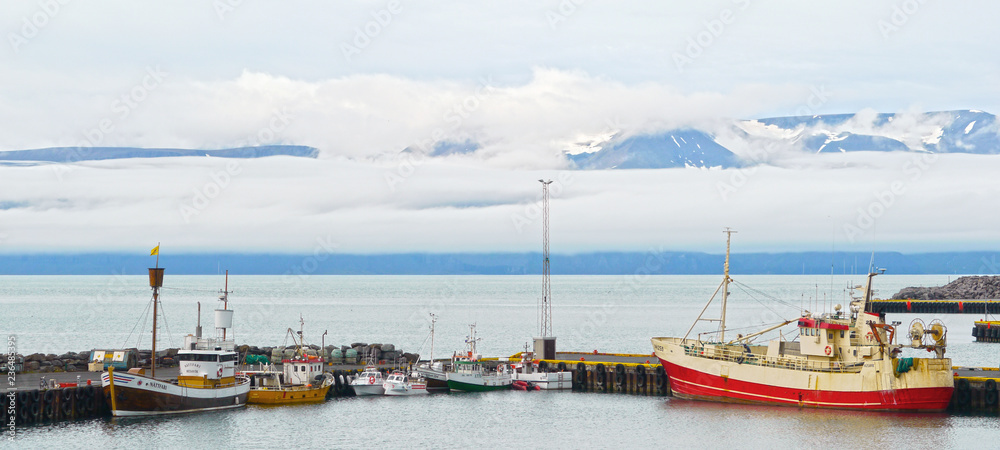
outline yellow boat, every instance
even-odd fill
[[[252,370],[241,372],[252,380],[250,390],[246,403],[251,404],[264,404],[277,405],[320,402],[325,401],[328,391],[334,383],[333,375],[324,372],[325,359],[319,356],[307,355],[301,342],[297,342],[297,348],[293,357],[282,360],[282,371],[278,372],[272,364],[262,365],[260,370]],[[288,333],[295,337],[290,328]]]

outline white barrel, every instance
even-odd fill
[[[217,309],[215,312],[215,328],[232,328],[233,320],[233,310],[224,310]]]

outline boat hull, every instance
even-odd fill
[[[357,396],[384,395],[385,391],[384,387],[380,383],[379,385],[371,384],[351,384],[354,391]]]
[[[114,374],[114,385],[112,389],[109,373],[105,372],[102,376],[102,384],[105,395],[111,402],[113,389],[114,394],[112,415],[116,417],[130,417],[180,414],[238,408],[246,406],[250,386],[249,379],[239,378],[237,383],[232,386],[213,388],[198,388],[184,387],[136,374]]]
[[[447,373],[442,370],[421,365],[415,368],[415,369],[420,375],[424,377],[427,386],[427,390],[434,391],[448,390],[449,389],[447,381]]]
[[[527,374],[516,372],[513,375],[513,379],[528,382],[538,387],[542,390],[565,390],[572,389],[572,372],[538,372]]]
[[[437,379],[426,377],[427,383],[427,389],[431,391],[437,391],[448,390],[449,388],[448,384],[447,379]]]
[[[942,411],[947,408],[954,388],[938,387],[869,391],[850,391],[806,390],[728,379],[689,369],[661,360],[669,378],[671,390],[675,397],[696,400],[736,403],[766,404],[824,408],[897,411]]]
[[[424,395],[428,394],[428,389],[424,386],[395,386],[393,387],[385,388],[385,392],[384,395],[389,396],[401,396]]]
[[[680,398],[721,402],[762,404],[841,409],[897,411],[944,411],[949,403],[954,389],[949,360],[922,360],[923,368],[912,373],[894,374],[888,361],[870,361],[861,371],[837,373],[808,371],[775,367],[767,367],[685,355],[682,349],[662,344],[663,350],[657,349],[656,353],[668,377],[672,394]],[[888,371],[876,371],[881,366]]]
[[[324,401],[331,385],[317,388],[260,388],[251,389],[247,398],[247,403],[254,404],[263,404],[278,405],[308,403],[316,403]]]
[[[484,392],[502,390],[508,390],[511,388],[511,384],[488,385],[469,383],[449,379],[447,382],[448,388],[454,391],[477,392]]]

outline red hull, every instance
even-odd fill
[[[942,411],[946,409],[952,396],[953,388],[949,387],[902,389],[883,391],[831,391],[795,389],[736,380],[708,374],[660,360],[669,378],[671,390],[677,397],[722,402],[765,404],[825,408],[900,411]]]

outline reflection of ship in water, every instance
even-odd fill
[[[933,446],[930,441],[924,444],[936,448],[947,448],[950,441],[948,430],[953,426],[954,417],[946,412],[889,411],[813,408],[790,408],[776,405],[756,404],[744,404],[737,408],[723,402],[672,400],[662,403],[662,413],[680,417],[703,416],[727,423],[753,423],[762,430],[778,430],[789,435],[815,435],[819,436],[848,435],[858,439],[891,435],[894,430],[901,432],[920,430],[933,430],[921,436],[933,435],[941,439],[942,446]],[[751,439],[743,445],[753,447]]]

